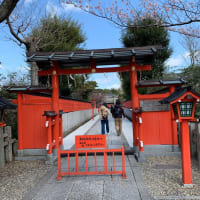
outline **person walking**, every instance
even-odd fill
[[[106,131],[109,136],[109,126],[108,117],[110,113],[108,107],[107,109],[107,104],[105,103],[103,103],[100,109],[99,114],[101,122],[101,134],[103,134],[104,136],[105,132],[105,128],[106,126]]]
[[[113,105],[111,105],[110,110],[111,113],[113,118],[114,118],[113,113],[113,109],[114,109]]]
[[[117,136],[121,136],[122,128],[122,115],[125,117],[123,109],[121,105],[120,100],[119,101],[117,98],[116,103],[113,109],[113,114],[115,121],[115,127],[117,134]]]

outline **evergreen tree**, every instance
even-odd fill
[[[81,49],[81,46],[85,40],[85,36],[82,31],[81,26],[78,22],[73,20],[70,18],[65,19],[60,17],[54,16],[53,18],[49,17],[41,19],[41,22],[39,26],[35,27],[29,37],[35,39],[40,38],[37,43],[37,48],[36,46],[37,51],[68,51]]]
[[[190,86],[197,91],[200,92],[200,65],[192,65],[188,67],[183,69],[181,73],[178,75],[181,77],[186,80],[187,80],[187,85]]]
[[[171,48],[169,46],[169,36],[168,32],[165,28],[159,27],[149,27],[142,29],[137,29],[128,27],[125,31],[122,32],[122,41],[125,47],[135,47],[139,46],[158,45],[162,45],[162,50],[156,55],[152,64],[151,63],[152,69],[151,71],[146,71],[138,72],[138,79],[140,80],[155,79],[162,78],[164,71],[165,68],[164,63],[170,56],[172,52]],[[122,86],[124,93],[125,100],[126,99],[130,99],[131,95],[130,90],[130,77],[129,72],[124,72],[119,74],[122,82]],[[148,17],[144,18],[135,22],[136,25],[145,25],[143,26],[149,25],[155,23],[156,20],[152,18]],[[144,89],[142,93],[145,93]]]
[[[54,16],[53,18],[49,17],[42,19],[40,25],[34,28],[32,32],[29,37],[37,40],[38,42],[36,47],[37,51],[45,52],[64,51],[70,51],[82,49],[83,44],[86,38],[82,31],[81,26],[79,23],[71,19],[72,18],[65,19]],[[91,92],[96,86],[96,81],[95,84],[90,84],[93,86],[92,89],[88,86],[89,84],[87,80],[89,75],[63,75],[59,77],[60,93],[61,96],[70,96],[78,99],[85,100],[89,100],[88,96]],[[50,78],[45,76],[39,79],[40,83],[44,85],[45,84],[50,84]],[[36,39],[40,37],[40,40]]]

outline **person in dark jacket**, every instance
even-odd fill
[[[120,100],[116,100],[116,103],[113,109],[113,115],[115,119],[115,128],[118,136],[120,136],[122,131],[122,115],[125,117],[123,109],[121,105]]]
[[[111,105],[110,110],[111,113],[113,118],[114,118],[113,113],[113,109],[114,109],[113,105]]]

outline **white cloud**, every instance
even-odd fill
[[[1,71],[0,72],[2,73],[9,72],[9,70],[10,72],[9,67],[6,66],[1,63],[0,62],[0,67]]]
[[[79,11],[80,9],[79,8],[74,6],[75,5],[63,3],[61,4],[64,10],[67,11]]]
[[[30,71],[31,70],[30,67],[26,66],[22,66],[26,71]]]
[[[16,68],[17,73],[24,74],[29,73],[27,72],[31,69],[27,66],[21,66]]]
[[[167,66],[171,67],[180,66],[184,66],[188,64],[189,58],[189,53],[187,52],[183,53],[185,54],[180,54],[176,56],[174,56],[168,59],[165,63]]]
[[[78,10],[78,12],[82,10],[80,8],[76,7],[72,4],[70,4],[62,3],[61,5],[64,10],[67,11],[73,11],[77,12]]]
[[[110,75],[110,74],[103,73],[105,74],[102,74],[102,76],[98,78],[94,79],[98,84],[104,84],[105,85],[113,83],[113,80],[114,82],[116,78],[114,74]]]
[[[53,16],[58,15],[61,13],[61,10],[58,6],[54,5],[50,2],[48,2],[46,6],[47,13],[50,14],[51,17],[55,17]]]
[[[114,88],[115,89],[119,89],[120,88],[120,84],[112,84],[114,85],[110,85],[106,87],[106,89],[110,89]]]
[[[24,0],[24,3],[27,4],[32,3],[34,1],[32,0]]]

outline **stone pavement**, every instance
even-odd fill
[[[125,155],[126,169],[126,179],[122,179],[121,175],[101,175],[79,176],[68,176],[62,177],[61,181],[56,181],[57,169],[57,164],[54,165],[49,173],[45,175],[31,191],[25,195],[24,200],[89,200],[132,200],[148,200],[152,199],[149,194],[145,186],[139,169],[136,161],[133,155]],[[112,118],[110,121],[110,136],[107,136],[107,144],[108,148],[121,148],[122,145],[128,146],[125,139],[117,136],[114,127],[114,121]],[[100,134],[100,121],[97,121],[87,132],[87,134]],[[89,170],[94,171],[94,161],[93,156],[88,156],[88,164]],[[116,169],[122,167],[121,159],[121,155],[116,155],[115,161]],[[85,157],[79,157],[79,164],[80,170],[85,170]],[[98,168],[103,168],[103,156],[97,156],[97,162]],[[67,159],[62,157],[62,169],[67,168]],[[75,159],[71,156],[70,161],[72,167],[71,170],[75,170]],[[112,157],[108,155],[108,167],[111,167]]]

